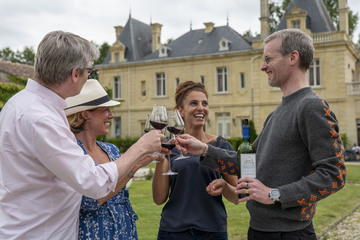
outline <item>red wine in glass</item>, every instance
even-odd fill
[[[166,148],[170,150],[172,149],[177,145],[174,143],[161,143],[162,147]]]
[[[183,131],[183,127],[167,127],[167,130],[173,134],[177,136],[178,135]]]
[[[167,123],[152,121],[150,119],[150,124],[156,129],[161,130],[167,126]]]

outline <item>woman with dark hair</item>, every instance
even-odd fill
[[[220,240],[227,239],[227,216],[224,204],[222,200],[222,195],[234,204],[238,204],[238,199],[234,192],[237,179],[235,175],[223,175],[212,169],[199,163],[199,156],[193,155],[186,159],[176,160],[180,153],[175,147],[170,155],[170,163],[164,158],[160,159],[160,163],[156,165],[153,182],[153,200],[158,205],[166,203],[162,211],[158,239],[216,239]],[[209,114],[209,110],[207,92],[203,84],[188,81],[180,84],[177,88],[175,96],[176,108],[179,112],[185,123],[185,133],[193,136],[203,142],[209,144],[226,149],[232,149],[231,144],[227,140],[222,137],[209,134],[204,131],[204,127]],[[172,176],[165,176],[161,174],[168,170],[168,164],[171,164],[171,169],[179,174]]]

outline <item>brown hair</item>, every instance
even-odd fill
[[[175,97],[175,104],[176,102],[175,108],[179,108],[179,107],[183,108],[183,102],[186,96],[192,91],[199,91],[204,93],[207,99],[208,97],[208,95],[204,85],[202,83],[198,82],[196,83],[192,81],[185,81],[187,82],[180,83],[177,88],[176,90]]]

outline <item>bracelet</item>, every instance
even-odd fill
[[[207,148],[208,150],[207,145],[206,143],[203,143],[203,151],[201,155],[202,156],[204,157],[207,153]]]
[[[129,173],[128,172],[128,177],[133,178],[134,176],[133,172],[132,171],[131,169]]]

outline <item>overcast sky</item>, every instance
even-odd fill
[[[189,31],[192,22],[192,29],[199,29],[204,28],[203,22],[214,22],[216,26],[225,26],[229,20],[229,26],[241,34],[250,28],[253,33],[260,33],[260,0],[183,0],[179,1],[159,0],[55,0],[0,0],[0,48],[9,47],[14,51],[18,50],[22,51],[25,46],[36,48],[43,37],[50,31],[59,30],[68,31],[79,35],[100,45],[105,42],[111,44],[115,43],[115,33],[114,26],[120,25],[125,26],[130,13],[133,18],[148,24],[152,22],[162,24],[161,42],[165,43],[170,38],[174,39]],[[355,12],[360,13],[360,0],[348,0],[349,8]],[[360,24],[359,23],[353,39],[356,43],[360,32]]]

